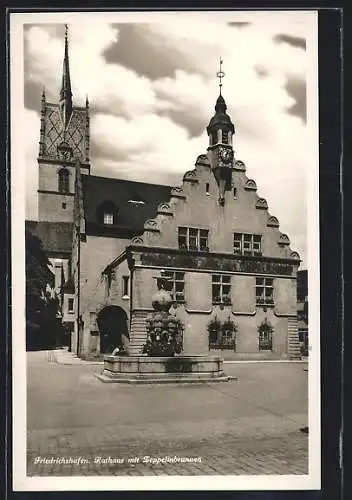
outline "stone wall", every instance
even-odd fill
[[[80,291],[80,312],[84,324],[84,328],[81,349],[81,355],[89,355],[92,347],[91,322],[91,313],[97,314],[108,302],[106,294],[106,287],[105,280],[102,274],[104,270],[125,248],[128,241],[123,239],[92,236],[87,236],[85,242],[81,242],[80,259],[81,264],[80,275]]]
[[[232,275],[231,279],[232,293],[232,304],[221,306],[212,303],[212,294],[211,273],[184,270],[185,274],[185,303],[177,304],[176,309],[172,306],[171,310],[183,323],[185,327],[184,336],[184,354],[203,354],[209,351],[207,325],[212,318],[217,317],[222,323],[229,318],[237,325],[238,329],[236,336],[236,353],[259,353],[259,341],[258,326],[266,320],[273,328],[272,343],[273,341],[272,352],[281,357],[288,354],[288,318],[295,316],[295,295],[292,291],[295,285],[295,278],[285,277],[274,277],[274,307],[257,306],[255,298],[255,276]],[[153,277],[159,274],[161,270],[140,267],[135,269],[133,273],[132,311],[143,311],[147,313],[152,311],[152,296],[157,290],[156,283]],[[277,313],[275,300],[280,307]]]
[[[291,250],[288,244],[279,243],[281,233],[278,227],[269,220],[271,216],[267,208],[258,208],[259,197],[256,190],[248,189],[248,178],[244,172],[233,170],[232,175],[232,187],[230,191],[226,191],[224,207],[218,204],[219,188],[210,167],[198,165],[194,171],[194,176],[192,182],[184,181],[179,195],[171,198],[169,214],[165,213],[160,213],[155,220],[157,224],[151,231],[146,231],[143,238],[146,245],[170,248],[178,248],[178,227],[182,226],[209,229],[209,252],[229,253],[233,255],[233,232],[262,234],[262,250],[263,256],[282,258],[290,258]],[[237,191],[234,197],[234,187]]]

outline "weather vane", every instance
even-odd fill
[[[68,26],[69,25],[65,24],[65,37],[67,40],[68,36]]]
[[[222,71],[222,67],[223,61],[221,57],[220,56],[220,61],[219,70],[216,74],[217,78],[219,78],[219,82],[220,94],[221,96],[222,80],[225,76],[225,74],[223,70]]]

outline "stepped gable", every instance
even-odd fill
[[[170,194],[165,203],[161,203],[152,217],[145,218],[143,230],[138,234],[138,240],[131,242],[134,244],[139,245],[164,246],[157,237],[163,233],[163,228],[168,227],[170,220],[176,216],[183,204],[188,203],[192,201],[192,190],[195,185],[199,183],[202,178],[202,172],[207,171],[209,167],[207,160],[208,155],[200,155],[197,159],[194,169],[186,172],[183,177],[182,185],[170,188]],[[300,257],[298,253],[291,250],[290,245],[290,241],[287,235],[280,232],[278,219],[270,214],[268,204],[266,199],[261,197],[257,194],[257,185],[254,179],[248,179],[242,171],[237,178],[238,185],[242,184],[246,196],[251,196],[253,205],[251,209],[263,212],[266,220],[263,219],[263,232],[268,226],[276,235],[276,245],[281,248],[280,253],[277,257],[293,259],[299,263]]]
[[[111,234],[124,230],[135,231],[143,231],[144,222],[156,216],[160,203],[169,201],[171,194],[171,187],[167,186],[133,181],[93,176],[82,176],[84,213],[86,222],[86,231],[88,235],[94,233],[98,230],[103,233],[108,232]],[[97,215],[98,208],[107,202],[112,203],[116,208],[116,220],[114,224],[109,227],[99,223]]]
[[[54,253],[70,253],[72,249],[72,238],[73,224],[66,222],[33,221],[26,221],[26,227],[30,232],[41,240],[43,247],[43,249],[49,256]]]

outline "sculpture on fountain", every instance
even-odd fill
[[[152,298],[152,304],[154,311],[146,321],[147,335],[147,340],[143,347],[142,353],[151,356],[166,356],[171,357],[182,352],[183,330],[182,322],[169,312],[171,306],[173,302],[172,297],[168,288],[169,279],[162,272],[160,277],[156,277],[158,290]]]

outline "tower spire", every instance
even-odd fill
[[[62,82],[60,94],[60,106],[63,120],[65,128],[66,128],[70,117],[72,112],[72,97],[71,84],[69,62],[68,39],[68,27],[69,26],[65,25],[65,44],[63,65]]]
[[[230,117],[227,113],[227,108],[225,100],[222,94],[222,81],[225,76],[222,66],[223,62],[222,58],[220,57],[219,69],[216,74],[219,81],[219,95],[216,102],[214,115],[211,119],[207,128],[209,139],[208,155],[214,175],[219,187],[219,204],[223,206],[225,202],[225,192],[231,190],[232,180],[232,169],[234,158],[234,152],[232,142],[235,129]]]
[[[219,78],[219,92],[221,96],[222,94],[222,80],[225,76],[225,74],[223,70],[222,71],[222,67],[223,61],[221,57],[220,56],[219,65],[219,70],[216,74],[217,78]]]

